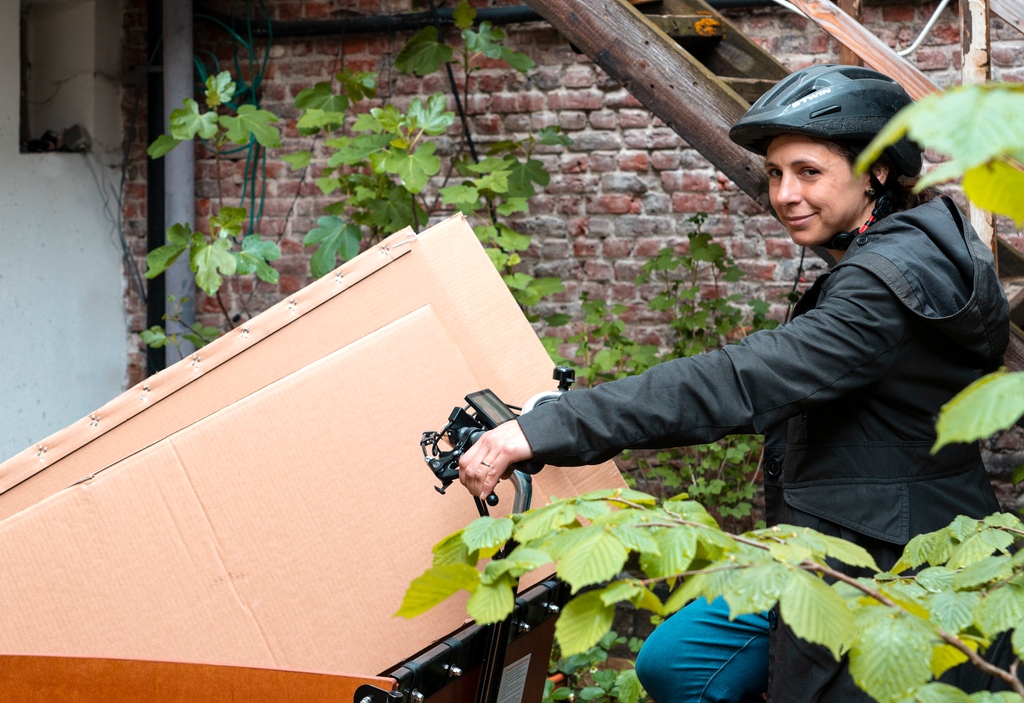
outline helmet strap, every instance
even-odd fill
[[[875,204],[871,214],[864,224],[857,228],[848,232],[842,232],[835,235],[830,242],[828,248],[841,251],[847,250],[857,236],[863,234],[872,224],[890,214],[893,209],[893,201],[892,192],[877,180],[875,176],[871,174],[871,187],[867,194],[869,198],[878,194]]]

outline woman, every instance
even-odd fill
[[[807,527],[856,542],[869,550],[882,570],[892,566],[911,536],[943,527],[960,514],[981,517],[999,510],[975,444],[950,445],[932,456],[935,418],[942,404],[975,379],[1000,365],[1008,337],[1008,306],[993,269],[992,257],[953,203],[944,197],[912,197],[905,183],[921,171],[921,151],[905,140],[893,145],[863,176],[852,173],[854,156],[910,98],[896,82],[872,70],[846,66],[815,66],[792,74],[759,99],[729,133],[733,141],[765,157],[771,205],[796,244],[815,248],[833,264],[800,299],[790,323],[716,352],[668,362],[637,376],[568,394],[484,435],[460,462],[462,482],[476,495],[486,496],[512,463],[532,458],[556,465],[594,464],[627,449],[708,443],[734,432],[763,432],[766,521]],[[697,600],[655,631],[638,658],[638,674],[657,702],[761,700],[763,689],[778,703],[870,700],[825,649],[797,639],[771,614],[728,621],[724,604]]]

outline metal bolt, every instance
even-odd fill
[[[410,693],[411,699],[417,703],[422,703],[425,699],[425,695],[418,691],[419,690],[415,690]]]
[[[373,703],[373,700],[371,696],[365,696],[365,697],[361,699],[359,703]]]
[[[459,666],[454,666],[444,665],[444,669],[448,672],[449,676],[454,677],[458,677],[463,674],[463,670]]]
[[[518,622],[518,628],[519,632],[523,633],[527,633],[531,631],[531,626],[526,622]]]
[[[560,607],[555,603],[549,603],[547,606],[547,611],[552,614],[556,614],[560,612]]]

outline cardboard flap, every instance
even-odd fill
[[[551,362],[463,218],[454,217],[417,236],[402,232],[154,378],[120,396],[100,411],[0,466],[7,490],[0,497],[0,571],[1,653],[156,659],[376,675],[464,624],[464,597],[456,597],[413,621],[393,617],[410,582],[431,564],[431,546],[477,517],[474,502],[458,484],[442,497],[419,449],[421,432],[439,429],[466,394],[489,386],[505,401],[519,406],[533,394],[553,388]],[[624,485],[613,464],[579,469],[548,468],[535,477],[534,506],[553,497]],[[509,486],[501,485],[498,514],[513,504]]]

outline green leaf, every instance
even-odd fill
[[[514,579],[507,574],[503,574],[491,584],[482,583],[474,590],[467,603],[466,608],[468,614],[479,624],[485,624],[494,623],[502,620],[512,612],[515,600],[514,591],[516,583]]]
[[[506,37],[504,31],[496,27],[489,21],[485,21],[479,24],[478,32],[468,29],[462,30],[462,36],[466,44],[467,49],[472,53],[481,53],[489,58],[496,59],[501,57],[502,48],[498,43]]]
[[[147,151],[148,156],[153,159],[158,159],[165,155],[175,148],[182,140],[173,137],[165,134],[161,134],[152,142]]]
[[[561,133],[560,127],[556,126],[549,126],[541,129],[535,135],[536,142],[543,145],[553,146],[557,145],[566,146],[570,146],[574,141],[566,135]]]
[[[314,87],[301,90],[295,98],[295,107],[301,110],[306,110],[311,108],[331,112],[342,113],[349,108],[349,101],[347,97],[334,94],[330,82],[317,82]]]
[[[952,645],[941,643],[932,650],[931,666],[932,677],[939,678],[948,670],[968,661],[968,656]]]
[[[849,670],[857,685],[878,701],[899,701],[931,680],[931,655],[937,637],[927,622],[910,615],[879,605],[858,609],[857,623],[859,634],[850,652]]]
[[[410,153],[403,149],[393,149],[384,160],[384,165],[388,172],[395,174],[400,178],[405,188],[411,193],[419,193],[427,183],[430,177],[436,174],[440,167],[440,160],[434,154],[436,146],[433,142],[425,142],[414,152]]]
[[[453,13],[453,20],[456,27],[461,30],[466,29],[472,26],[477,14],[475,9],[471,8],[467,0],[460,0]]]
[[[773,607],[784,592],[793,572],[788,568],[776,562],[769,562],[734,571],[730,587],[723,596],[729,605],[732,616],[766,611]]]
[[[372,154],[384,151],[392,138],[387,134],[370,134],[338,140],[340,145],[328,161],[328,166],[335,167],[343,164],[348,165],[364,161]]]
[[[643,694],[643,688],[637,676],[636,670],[631,668],[620,671],[615,681],[615,688],[617,691],[617,700],[621,703],[636,703]]]
[[[819,578],[803,570],[795,569],[779,599],[782,618],[799,638],[825,646],[837,660],[848,647],[855,634],[853,617],[842,598]]]
[[[400,607],[395,615],[407,618],[418,616],[442,602],[455,593],[463,589],[473,591],[478,587],[479,574],[473,567],[463,564],[449,564],[447,565],[431,567],[419,577],[413,580],[406,592]]]
[[[1007,216],[1014,220],[1019,230],[1024,222],[1024,198],[1019,197],[1024,190],[1024,171],[1018,163],[1002,160],[980,165],[969,170],[964,174],[963,181],[964,192],[973,203],[992,212]]]
[[[431,551],[434,555],[432,565],[439,566],[450,564],[465,564],[473,567],[479,559],[476,551],[471,552],[462,539],[463,529],[456,532],[447,536],[435,545]]]
[[[560,557],[557,568],[557,575],[570,585],[573,593],[585,586],[609,580],[621,571],[628,556],[628,551],[609,529],[599,525],[580,529],[588,533]]]
[[[458,206],[467,205],[477,205],[480,198],[479,190],[475,187],[471,185],[456,185],[442,188],[438,190],[442,196],[442,203],[445,205],[454,205]]]
[[[441,134],[454,123],[454,113],[446,110],[446,97],[439,92],[430,96],[425,105],[419,97],[412,100],[407,112],[410,123],[410,131],[420,129],[431,135]]]
[[[568,601],[555,624],[555,632],[560,648],[562,656],[566,657],[585,652],[597,644],[604,635],[610,631],[616,608],[604,604],[599,593],[591,591]]]
[[[311,163],[312,154],[308,151],[300,151],[293,154],[281,155],[281,160],[288,164],[292,170],[304,168]]]
[[[951,590],[946,590],[932,595],[927,602],[932,621],[937,625],[948,632],[957,633],[962,631],[974,622],[974,612],[980,600],[980,595],[975,592],[959,592]]]
[[[236,85],[231,79],[230,72],[224,71],[214,75],[207,76],[206,85],[206,105],[211,110],[226,102],[230,101],[234,95],[236,90]]]
[[[514,535],[516,540],[523,543],[546,537],[562,527],[575,521],[576,515],[574,504],[564,501],[557,501],[541,508],[532,510],[523,515],[514,529]]]
[[[652,578],[660,578],[670,576],[684,572],[690,567],[697,550],[697,540],[696,529],[688,526],[680,526],[668,528],[654,528],[654,536],[659,548],[659,553],[645,552],[641,554],[641,567],[645,574]]]
[[[513,521],[509,518],[496,518],[485,516],[475,520],[463,530],[463,540],[470,550],[483,550],[496,548],[508,541],[512,537],[513,527]]]
[[[550,181],[550,174],[545,168],[541,161],[534,159],[529,159],[524,162],[515,162],[509,170],[507,195],[512,198],[528,198],[535,194],[534,184],[541,186],[547,186]]]
[[[243,239],[241,250],[236,256],[237,260],[236,273],[244,275],[255,273],[260,280],[275,285],[279,280],[279,273],[267,263],[281,258],[281,249],[275,242],[261,239],[258,235],[249,235]]]
[[[394,65],[400,71],[407,74],[414,73],[420,76],[425,76],[438,70],[440,65],[450,60],[452,55],[452,48],[439,42],[437,29],[433,26],[428,26],[412,37],[395,59]]]
[[[975,611],[975,623],[985,636],[991,638],[1000,633],[1017,627],[1024,619],[1024,589],[1013,583],[1006,583],[1002,587],[991,590],[982,598]]]
[[[851,542],[819,533],[814,537],[824,543],[826,550],[826,555],[850,566],[870,569],[873,572],[880,571],[873,558],[865,549]]]
[[[961,690],[952,685],[936,682],[930,682],[916,691],[908,702],[917,703],[971,703],[971,697]]]
[[[1009,556],[991,556],[966,565],[954,578],[954,587],[958,590],[968,590],[973,589],[993,581],[1004,580],[1010,577],[1013,572],[1013,566]]]
[[[276,148],[281,146],[280,132],[269,124],[278,121],[278,117],[269,111],[259,109],[250,104],[239,106],[237,117],[222,115],[219,122],[227,131],[228,138],[233,142],[240,145],[249,143],[250,137],[255,138],[260,145],[267,148]]]
[[[169,122],[171,129],[171,137],[183,141],[192,140],[197,134],[203,139],[210,139],[217,133],[217,116],[215,112],[210,111],[201,114],[198,103],[189,97],[183,101],[185,108],[179,108],[172,111]]]
[[[144,344],[152,348],[160,348],[165,346],[169,341],[163,328],[157,324],[147,330],[143,330],[140,334],[140,338]]]
[[[650,528],[645,528],[637,526],[628,526],[616,525],[610,528],[612,532],[626,548],[644,554],[644,553],[656,556],[660,556],[660,546],[658,542],[650,533]]]
[[[506,62],[511,67],[518,72],[525,73],[535,67],[535,62],[527,55],[502,46],[500,53],[500,58]]]
[[[341,219],[335,216],[324,216],[318,219],[318,227],[310,231],[304,238],[304,246],[311,246],[319,244],[319,248],[310,260],[311,271],[314,277],[319,278],[325,275],[335,268],[337,255],[344,260],[349,260],[358,254],[362,232],[358,226],[344,223]]]
[[[365,98],[373,98],[376,94],[377,80],[377,73],[370,71],[353,71],[349,68],[345,68],[334,76],[341,83],[350,101],[355,102]]]
[[[241,233],[243,225],[247,216],[247,212],[245,208],[237,207],[222,207],[210,220],[211,234],[216,237],[222,238],[227,237],[236,237]]]
[[[935,564],[942,564],[948,560],[954,545],[949,533],[945,528],[934,532],[917,535],[908,542],[900,559],[890,570],[894,573],[901,573],[908,569],[916,568],[926,563]]]
[[[204,242],[192,246],[190,252],[190,262],[192,271],[196,273],[196,284],[209,295],[214,296],[223,282],[222,275],[231,275],[235,273],[237,265],[236,258],[231,254],[232,244],[231,239],[217,239],[211,244]]]
[[[188,249],[193,233],[190,225],[186,223],[177,223],[168,228],[166,238],[169,244],[157,248],[146,254],[147,270],[145,275],[148,279],[152,279],[166,270],[182,253]]]
[[[958,545],[953,549],[947,562],[947,567],[956,569],[964,567],[986,559],[999,549],[990,539],[986,539],[984,533],[975,533],[969,535]],[[994,534],[1007,534],[998,532]]]
[[[345,121],[345,114],[341,112],[326,111],[318,108],[308,108],[302,114],[296,124],[299,133],[305,136],[317,134],[321,130],[333,131],[338,129]]]
[[[971,384],[942,407],[937,425],[938,438],[932,449],[933,454],[947,444],[955,442],[968,442],[988,437],[995,432],[1012,426],[1024,413],[1024,372],[1009,373],[1005,369],[987,375]]]
[[[1024,660],[1024,627],[1017,627],[1014,631],[1011,638],[1011,642],[1014,653],[1018,659]]]
[[[517,212],[527,212],[529,208],[527,199],[523,197],[509,197],[503,203],[496,208],[498,213],[506,217]]]

